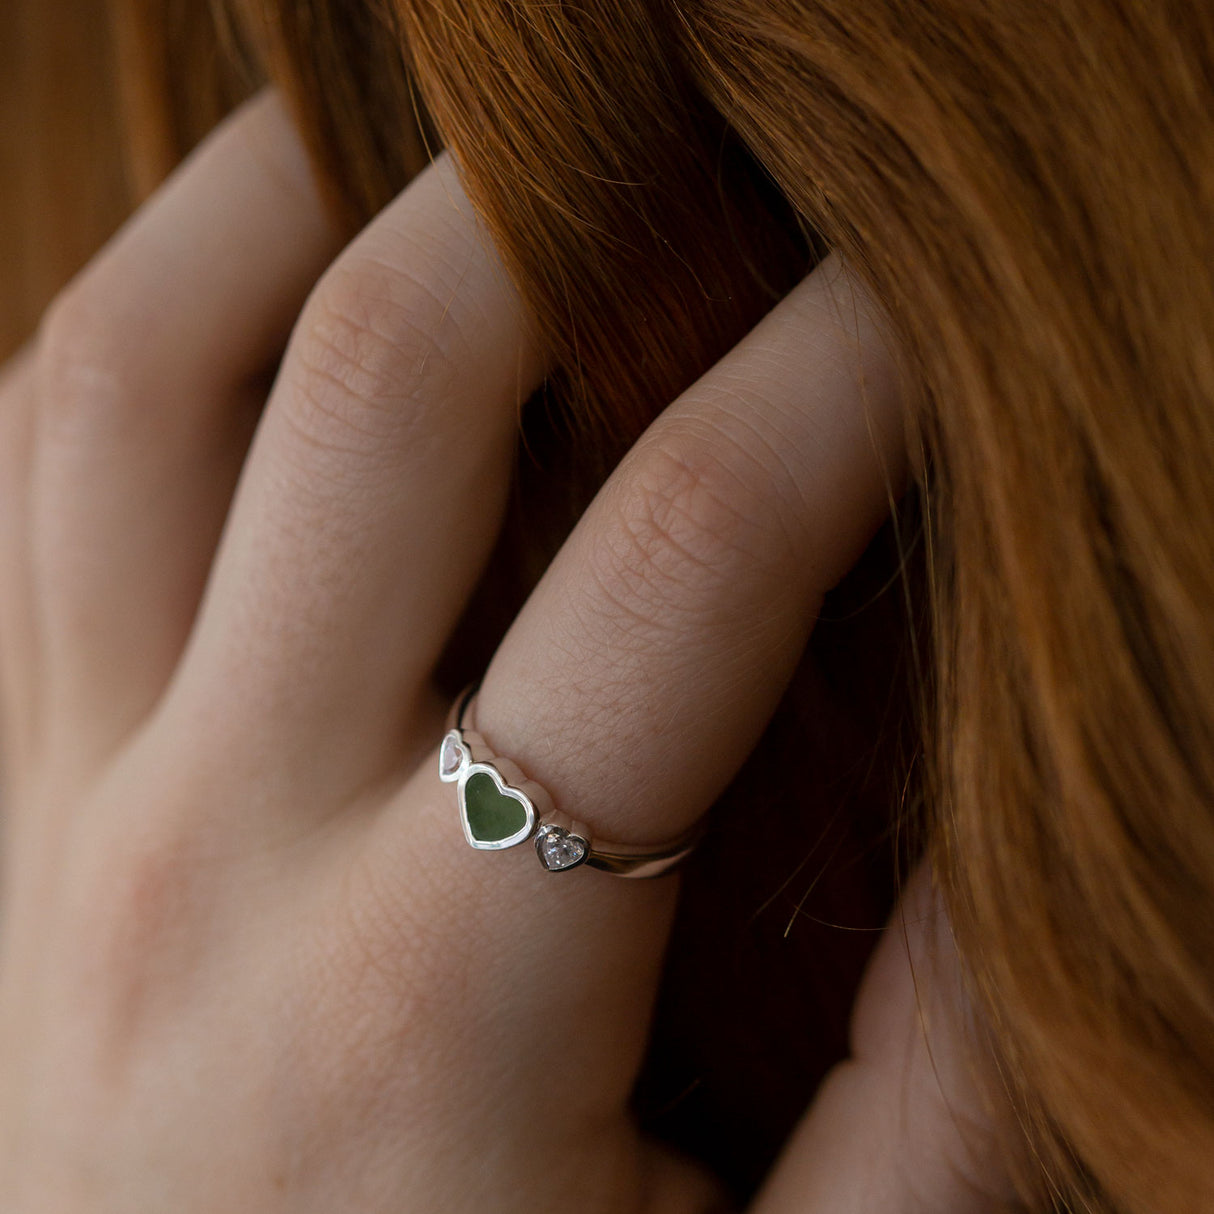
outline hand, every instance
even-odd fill
[[[704,1211],[718,1199],[708,1178],[640,1137],[626,1116],[678,882],[630,882],[592,871],[544,875],[529,849],[485,854],[466,848],[434,757],[444,711],[428,677],[495,538],[512,466],[518,405],[544,374],[523,310],[446,161],[439,161],[338,255],[290,125],[267,96],[224,126],[69,289],[0,385],[0,641],[6,793],[0,1005],[0,1207],[10,1214],[165,1211]],[[829,261],[652,427],[606,485],[500,647],[478,697],[479,730],[606,838],[659,842],[696,820],[747,754],[782,692],[824,594],[862,550],[903,474],[901,425],[890,365],[862,293]],[[974,1103],[948,1067],[959,1000],[941,918],[919,909],[882,946],[857,1017],[857,1059],[833,1076],[756,1209],[761,1214],[824,1210],[992,1210],[1000,1181],[976,1133],[962,1139],[950,1114]],[[918,1006],[936,1010],[932,1062],[950,1083],[942,1097],[926,1055]],[[906,941],[936,958],[911,986]],[[258,387],[299,317],[267,402]]]

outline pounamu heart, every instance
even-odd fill
[[[487,769],[470,771],[460,790],[460,802],[469,839],[473,846],[504,847],[523,840],[530,832],[534,812],[522,794],[503,785],[495,773]]]

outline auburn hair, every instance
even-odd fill
[[[1214,6],[1174,0],[530,0],[110,0],[57,9],[28,0],[13,7],[25,39],[0,39],[6,111],[29,119],[5,136],[13,174],[0,260],[9,284],[0,337],[11,348],[71,266],[231,107],[267,79],[282,89],[303,130],[334,213],[353,234],[442,146],[450,147],[553,356],[550,382],[525,408],[516,505],[483,588],[462,626],[464,663],[478,664],[613,460],[663,406],[724,352],[828,249],[839,249],[885,310],[900,353],[922,473],[903,509],[829,603],[793,692],[717,817],[717,840],[691,872],[638,1109],[659,1131],[714,1160],[742,1196],[754,1185],[817,1077],[845,1047],[846,1007],[870,936],[887,908],[898,868],[928,851],[1031,1149],[1024,1196],[1037,1206],[1131,1212],[1208,1208],[1214,1174]],[[727,1013],[705,1016],[696,993],[725,967],[746,977]],[[810,752],[815,788],[796,787],[777,755]]]

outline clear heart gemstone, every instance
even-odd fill
[[[557,826],[548,826],[536,837],[536,849],[542,864],[550,871],[561,871],[578,865],[586,858],[588,847],[587,842],[580,837],[572,834]]]
[[[440,777],[447,780],[454,778],[458,773],[464,761],[465,752],[457,734],[453,732],[446,735],[442,743],[440,751]]]

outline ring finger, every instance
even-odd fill
[[[477,727],[566,807],[610,838],[658,841],[682,830],[715,799],[752,748],[791,676],[825,594],[854,563],[901,491],[906,465],[904,428],[893,365],[865,296],[832,256],[719,364],[657,420],[600,494],[500,647],[477,698]]]

